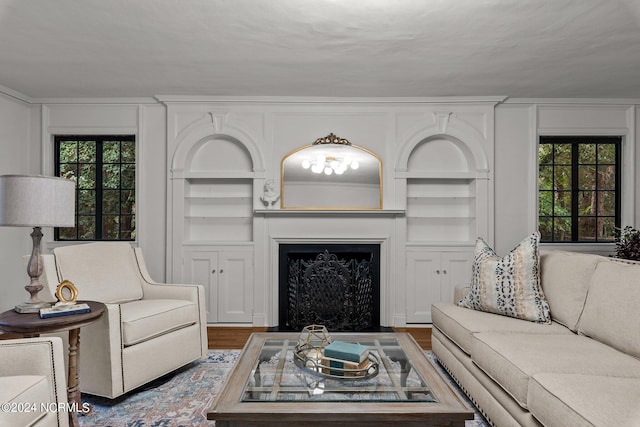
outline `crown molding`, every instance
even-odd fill
[[[474,96],[464,97],[460,96],[444,97],[331,97],[277,96],[194,96],[172,95],[156,95],[154,98],[158,101],[166,104],[179,103],[256,103],[279,104],[451,104],[455,103],[476,104],[497,104],[502,102],[508,97],[502,96]]]
[[[640,98],[508,98],[503,101],[503,104],[535,104],[554,105],[558,104],[569,105],[583,104],[596,105],[623,105],[627,106],[640,104]]]
[[[22,93],[4,86],[0,85],[0,94],[2,94],[6,96],[14,99],[28,104],[32,104],[34,100],[30,97]]]

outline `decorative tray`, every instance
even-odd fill
[[[369,353],[367,359],[360,364],[346,362],[346,367],[344,361],[323,356],[323,352],[322,348],[314,347],[307,344],[303,344],[295,346],[294,357],[294,361],[297,366],[314,374],[329,378],[343,380],[357,380],[373,378],[378,374],[380,361],[377,355],[372,352]]]

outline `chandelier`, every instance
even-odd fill
[[[316,157],[310,160],[305,158],[301,163],[302,169],[310,169],[313,173],[318,174],[333,175],[331,174],[341,175],[349,169],[356,170],[360,167],[359,162],[349,156],[339,157],[335,154],[329,155],[322,153],[318,153]],[[349,141],[343,138],[338,137],[332,133],[327,136],[316,140],[313,145],[315,146],[328,144],[351,145]]]

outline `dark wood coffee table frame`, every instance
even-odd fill
[[[283,339],[296,340],[299,334],[295,333],[253,333],[247,342],[236,364],[224,384],[211,409],[207,414],[207,419],[216,421],[216,427],[265,427],[311,425],[336,427],[337,423],[351,427],[445,426],[454,427],[463,427],[466,421],[474,418],[473,412],[455,393],[435,369],[411,335],[404,333],[338,334],[332,334],[333,339],[338,339],[342,336],[357,340],[359,336],[366,340],[372,337],[397,340],[411,361],[412,366],[425,379],[438,402],[287,402],[280,401],[268,402],[242,402],[244,388],[251,374],[266,340]]]

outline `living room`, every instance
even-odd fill
[[[5,2],[0,8],[0,139],[0,175],[56,175],[62,165],[57,146],[95,136],[128,136],[134,140],[134,202],[129,208],[136,226],[122,239],[141,249],[150,277],[161,283],[198,283],[206,287],[206,323],[213,328],[282,328],[280,247],[284,245],[375,245],[378,249],[378,327],[431,329],[431,306],[442,301],[454,302],[456,289],[469,283],[476,237],[481,237],[499,254],[504,254],[540,227],[540,146],[542,137],[619,137],[616,227],[639,225],[637,151],[640,127],[640,7],[635,1],[601,2],[427,2],[241,1],[139,2]],[[284,166],[289,156],[332,135],[372,154],[379,164],[374,205],[347,204],[340,185],[308,184],[312,202],[295,203]],[[1,311],[10,310],[25,300],[25,257],[33,250],[27,227],[0,227],[0,265],[6,284],[0,288]],[[612,230],[590,239],[543,240],[540,246],[610,256],[616,250]],[[41,253],[81,242],[44,227]],[[268,190],[277,195],[267,202]]]

